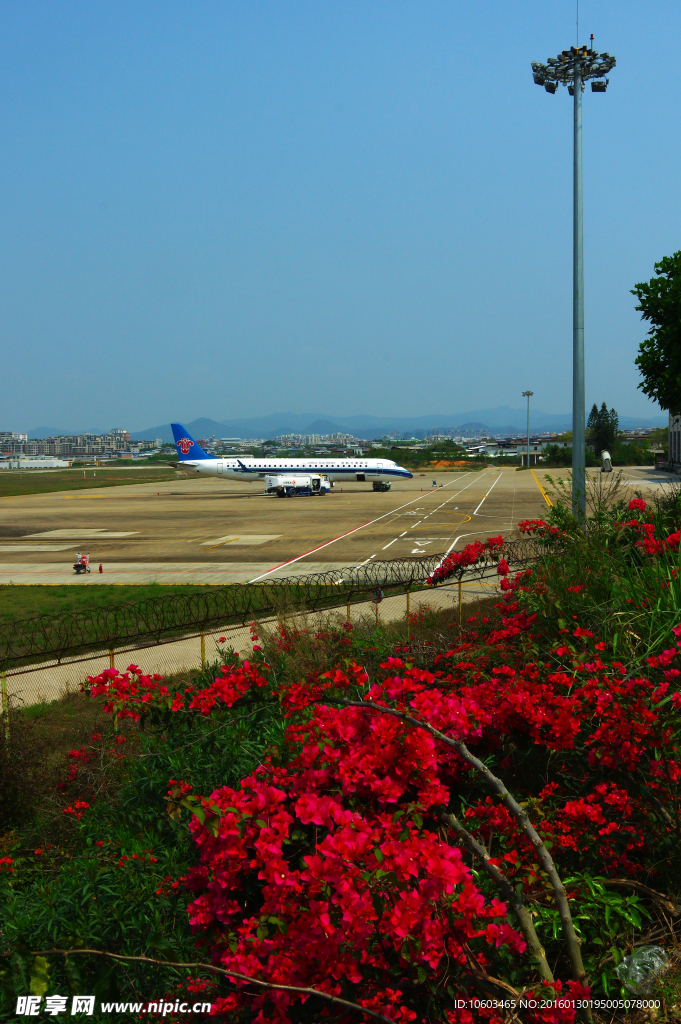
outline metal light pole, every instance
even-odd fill
[[[543,86],[548,93],[555,94],[558,84],[563,84],[574,97],[574,171],[573,194],[573,416],[572,509],[575,516],[583,521],[586,514],[585,468],[585,390],[584,367],[584,293],[583,226],[582,147],[582,92],[586,81],[591,79],[592,92],[605,92],[609,81],[605,76],[616,64],[616,59],[607,53],[599,54],[592,49],[578,46],[565,50],[556,58],[549,58],[546,65],[532,61],[534,83]]]
[[[533,395],[533,391],[527,390],[522,393],[523,397],[527,397],[527,462],[528,470],[530,467],[530,439],[529,416],[530,397]]]
[[[585,466],[585,389],[584,366],[584,276],[583,253],[583,188],[582,165],[582,90],[581,61],[577,59],[574,66],[574,129],[573,152],[574,158],[573,181],[573,404],[572,427],[573,436],[572,469],[572,514],[584,522],[586,511]]]

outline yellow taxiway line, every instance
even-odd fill
[[[544,499],[549,507],[553,506],[552,502],[545,491],[536,475],[535,471],[531,469],[530,471]]]

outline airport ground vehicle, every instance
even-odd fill
[[[387,491],[391,489],[391,483],[386,481],[379,480],[377,481],[373,481],[373,490],[382,492]]]
[[[606,450],[601,451],[601,472],[612,472],[612,462],[610,453]]]
[[[278,475],[265,475],[265,492],[269,494],[275,494],[279,497],[283,497],[319,495],[326,495],[330,490],[330,484],[328,478],[320,474],[302,475]]]
[[[77,574],[86,573],[90,573],[89,562],[89,553],[85,554],[77,553],[77,557],[73,567],[76,573]]]

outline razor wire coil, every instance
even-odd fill
[[[206,593],[176,594],[147,599],[139,603],[58,616],[41,615],[0,626],[0,671],[47,660],[59,662],[64,658],[141,642],[147,645],[160,644],[187,633],[250,622],[259,617],[284,613],[288,610],[319,611],[371,598],[369,593],[378,587],[387,594],[425,587],[427,578],[445,560],[445,554],[411,558],[395,559],[318,573],[210,588]],[[456,568],[440,586],[461,580],[478,580],[495,574],[500,555],[484,551],[474,565]],[[504,545],[503,556],[516,571],[539,557],[539,548],[532,540],[509,541]]]

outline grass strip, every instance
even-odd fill
[[[0,473],[0,498],[23,495],[40,494],[61,491],[81,490],[134,484],[167,482],[176,479],[178,472],[167,466],[123,467],[117,466],[113,468],[102,467],[92,468],[78,468],[59,470],[7,470]]]
[[[166,596],[180,594],[199,594],[219,589],[221,584],[190,584],[164,585],[156,582],[144,585],[113,585],[99,584],[95,587],[83,588],[70,585],[0,585],[0,625],[18,622],[25,619],[43,616],[49,617],[90,613],[96,610],[108,610]]]

